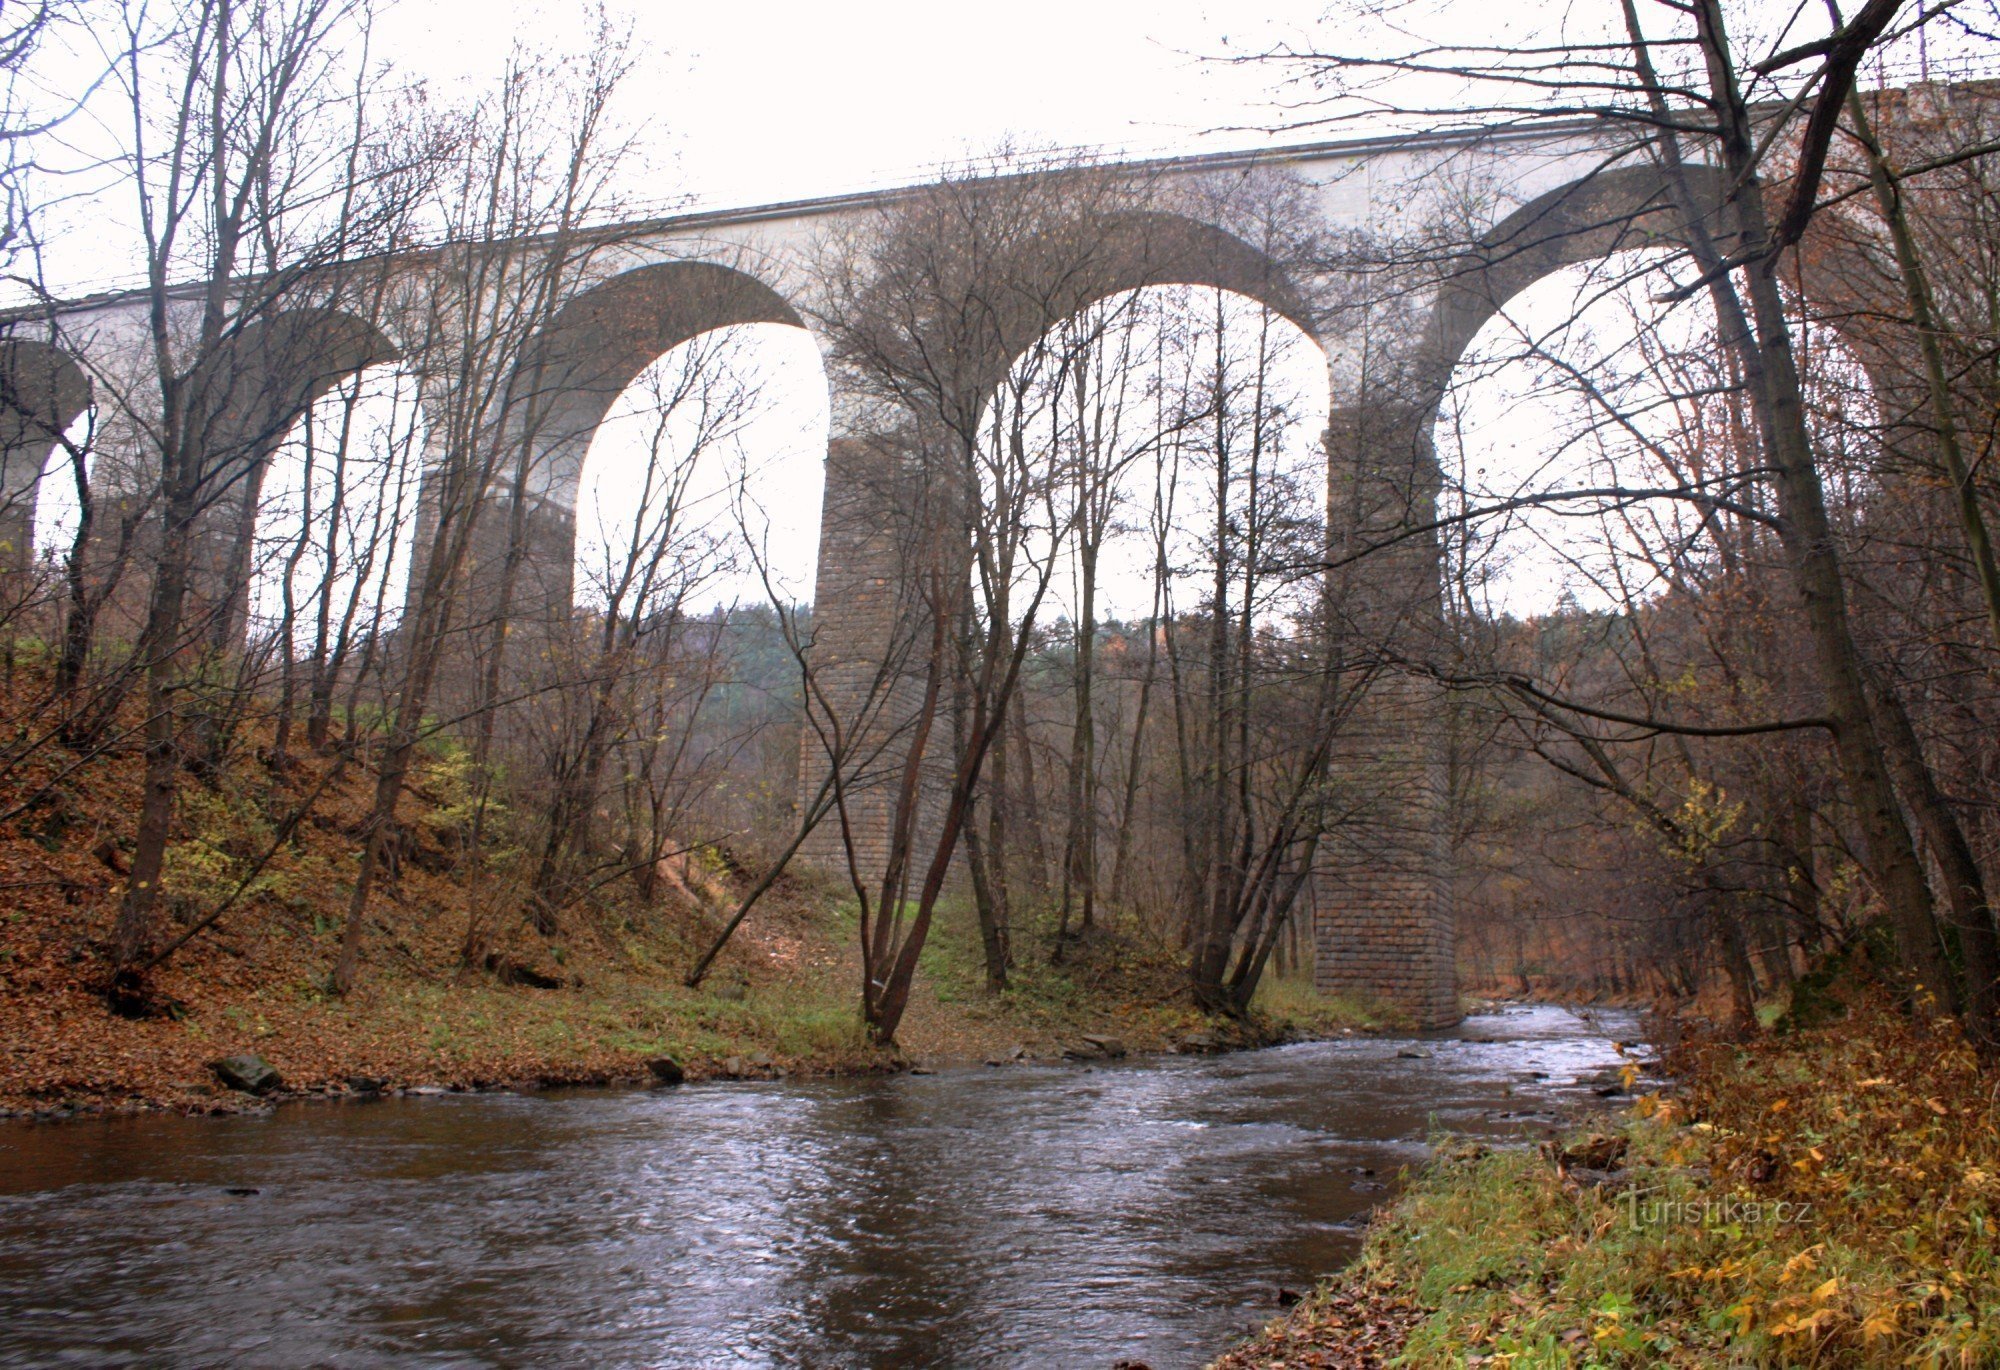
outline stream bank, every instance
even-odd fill
[[[1749,1042],[1712,1034],[1692,1036],[1665,1056],[1671,1092],[1643,1091],[1618,1117],[1541,1148],[1447,1145],[1372,1222],[1363,1251],[1291,1313],[1215,1363],[1216,1370],[1378,1365],[1443,1366],[1927,1366],[2000,1364],[2000,1262],[1993,1236],[2000,1209],[2000,1111],[1989,1075],[1951,1023],[1919,1024],[1867,987],[1849,990]]]

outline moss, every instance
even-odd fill
[[[1408,1019],[1363,994],[1345,992],[1325,993],[1314,988],[1309,977],[1265,975],[1252,1002],[1252,1012],[1264,1019],[1273,1035],[1291,1032],[1320,1037],[1346,1030],[1373,1032],[1408,1028]]]

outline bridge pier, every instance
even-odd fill
[[[1448,760],[1443,689],[1411,668],[1435,657],[1443,627],[1441,550],[1435,533],[1409,535],[1434,520],[1439,479],[1430,434],[1434,397],[1419,384],[1415,391],[1366,386],[1336,402],[1327,433],[1328,636],[1360,694],[1340,729],[1330,780],[1335,789],[1310,888],[1315,989],[1365,998],[1425,1030],[1451,1026],[1461,1019],[1456,978],[1456,913],[1452,897]]]
[[[1342,736],[1342,787],[1356,801],[1345,820],[1323,840],[1310,887],[1314,988],[1323,993],[1350,995],[1381,1007],[1425,1031],[1452,1026],[1462,1018],[1456,981],[1456,914],[1451,892],[1447,774],[1440,691],[1427,683],[1396,676],[1376,683]]]
[[[846,827],[838,810],[829,811],[800,850],[799,859],[829,872],[845,872],[850,842],[863,880],[879,877],[888,860],[900,779],[923,696],[923,602],[913,567],[922,515],[912,507],[917,496],[902,471],[898,446],[891,438],[838,437],[829,441],[809,660],[815,681],[801,740],[799,803],[802,809],[816,802],[836,761],[839,765]],[[936,807],[937,776],[930,775],[919,803]]]

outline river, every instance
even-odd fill
[[[284,1106],[267,1115],[213,1120],[157,1116],[0,1125],[0,1365],[1103,1367],[1125,1359],[1163,1370],[1199,1365],[1355,1252],[1367,1213],[1438,1129],[1484,1136],[1542,1136],[1555,1110],[1585,1102],[1637,1027],[1630,1014],[1515,1006],[1420,1040],[1348,1039],[1219,1056],[1146,1058],[1092,1066],[1025,1065],[853,1080],[711,1084],[674,1089],[459,1095]]]

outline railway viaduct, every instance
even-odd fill
[[[1437,546],[1425,527],[1436,495],[1427,437],[1432,408],[1455,362],[1484,322],[1517,292],[1564,266],[1675,237],[1670,191],[1647,155],[1591,119],[1130,163],[1110,170],[1154,189],[1148,207],[1104,223],[1105,241],[1120,245],[1090,287],[1095,298],[1162,283],[1219,287],[1253,298],[1295,322],[1325,350],[1331,396],[1329,491],[1345,490],[1342,536],[1384,542],[1392,549],[1361,563],[1362,614],[1391,640],[1420,639],[1439,621]],[[522,444],[517,525],[528,529],[519,612],[569,613],[577,496],[586,451],[614,398],[657,356],[710,330],[759,322],[815,332],[827,306],[814,264],[828,239],[866,227],[912,191],[890,191],[691,214],[591,231],[558,306],[514,363],[541,399],[539,420]],[[1323,990],[1360,991],[1432,1027],[1458,1018],[1440,723],[1434,695],[1415,677],[1386,674],[1344,737],[1343,772],[1363,798],[1324,847],[1310,893],[1316,982]],[[0,545],[27,554],[38,485],[60,434],[98,397],[104,470],[113,471],[141,425],[104,412],[109,380],[144,369],[147,301],[112,293],[15,320],[0,347]],[[906,606],[887,518],[876,421],[829,365],[830,413],[813,639],[833,707],[861,710]],[[1326,303],[1353,283],[1327,279],[1327,265],[1273,259],[1231,217],[1246,188],[1279,179],[1329,237],[1384,240],[1447,208],[1470,224],[1461,258],[1406,302],[1390,349],[1407,381],[1404,418],[1385,423],[1367,411],[1361,390],[1366,348],[1347,309]],[[310,401],[340,377],[412,352],[397,292],[421,291],[438,254],[414,251],[371,277],[392,283],[368,306],[302,281],[298,308],[276,310],[244,329],[236,417],[242,461],[255,465]],[[871,857],[887,838],[887,798],[857,797],[855,841]],[[257,516],[255,475],[210,515],[219,527]],[[827,762],[803,746],[801,800],[813,795]],[[898,727],[893,699],[872,725],[891,737]],[[806,847],[807,858],[832,860],[829,835]],[[226,587],[242,568],[211,565],[206,572]],[[199,291],[174,306],[193,313]]]

